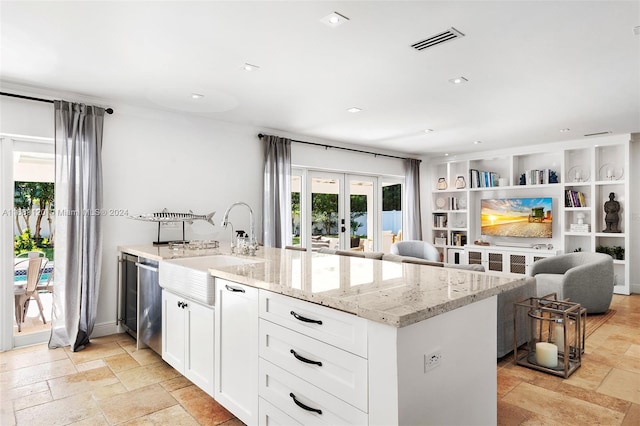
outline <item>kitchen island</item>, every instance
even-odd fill
[[[202,256],[197,268],[209,271],[216,283],[215,328],[215,398],[243,421],[250,424],[278,422],[308,424],[495,424],[497,420],[496,375],[496,295],[526,284],[524,278],[462,270],[289,250],[261,248],[249,263],[209,268],[210,256]]]

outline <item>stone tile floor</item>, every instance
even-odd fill
[[[243,425],[234,416],[169,366],[151,350],[136,350],[134,341],[125,334],[94,338],[85,350],[73,354],[66,347],[50,351],[44,344],[0,353],[0,424],[4,426],[17,425],[218,425],[230,426]],[[640,295],[616,296],[611,306],[618,312],[588,338],[582,365],[568,380],[514,365],[512,355],[499,360],[497,364],[498,399],[498,425],[640,425]]]
[[[640,293],[629,296],[614,295],[612,307],[617,313],[587,338],[581,367],[566,379],[514,365],[512,354],[498,361],[498,425],[640,425]]]

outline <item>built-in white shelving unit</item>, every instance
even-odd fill
[[[576,251],[608,251],[614,256],[615,293],[630,294],[630,261],[632,257],[630,239],[630,199],[631,195],[629,175],[631,151],[630,134],[573,141],[561,144],[546,144],[519,150],[465,155],[452,158],[442,157],[429,159],[431,189],[429,226],[427,235],[441,252],[443,260],[453,261],[453,253],[461,262],[483,263],[487,269],[500,272],[526,273],[531,262],[543,257]],[[481,199],[551,197],[553,203],[551,215],[552,223],[552,238],[539,238],[492,237],[481,235]],[[618,232],[604,232],[606,227],[604,205],[612,192],[620,206]],[[491,244],[487,246],[473,245],[480,241]]]

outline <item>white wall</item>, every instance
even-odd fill
[[[53,104],[19,99],[4,96],[0,96],[0,133],[6,136],[25,136],[30,139],[39,138],[52,139],[54,135],[54,109]]]
[[[640,179],[640,133],[632,134],[631,143],[630,173],[628,177],[630,184],[631,206],[630,237],[631,251],[636,255],[635,259],[629,259],[630,263],[630,279],[631,291],[634,293],[640,293],[640,264],[637,260],[640,253],[640,198],[638,190]]]
[[[228,124],[207,119],[124,107],[119,107],[113,115],[105,118],[103,151],[104,209],[125,210],[130,216],[160,211],[164,208],[176,212],[192,211],[197,214],[216,212],[214,217],[215,227],[201,220],[186,226],[186,239],[216,239],[228,245],[231,229],[225,230],[218,225],[227,207],[237,201],[245,201],[255,210],[258,232],[261,228],[263,156],[256,129]],[[100,295],[100,306],[97,323],[116,320],[117,247],[121,245],[150,244],[157,238],[157,224],[133,220],[119,216],[107,216],[104,223],[103,266]],[[229,218],[236,229],[249,229],[249,214],[241,209],[234,209]],[[162,230],[162,240],[181,238],[181,228]]]

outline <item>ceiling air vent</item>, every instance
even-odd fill
[[[596,136],[600,136],[609,134],[613,133],[610,131],[603,131],[605,132],[601,132],[586,134],[583,136],[587,137]]]
[[[419,51],[429,48],[433,47],[446,42],[451,41],[460,37],[464,37],[465,35],[454,28],[452,26],[450,29],[430,37],[424,40],[415,43],[410,46]]]

